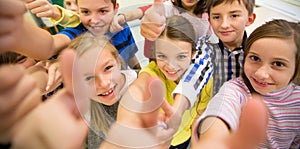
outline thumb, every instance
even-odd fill
[[[64,82],[64,86],[66,89],[67,93],[74,97],[76,104],[78,109],[81,114],[85,114],[86,112],[89,108],[89,100],[87,94],[86,87],[84,87],[83,77],[81,77],[79,70],[78,62],[76,60],[76,55],[74,50],[70,49],[63,50],[59,58],[63,78]]]
[[[233,134],[229,141],[229,146],[233,146],[233,148],[240,148],[251,149],[255,148],[266,139],[266,135],[268,120],[268,111],[266,106],[262,100],[258,95],[253,95],[253,97],[249,99],[248,100],[246,104],[244,106],[242,110],[240,118],[240,122],[238,130],[234,133]]]

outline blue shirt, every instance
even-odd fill
[[[128,24],[124,24],[123,27],[124,29],[116,33],[107,32],[105,35],[110,38],[110,42],[115,46],[119,53],[122,57],[124,61],[128,64],[129,59],[135,56],[135,52],[136,53],[138,49],[135,43],[133,36],[129,27]],[[80,23],[77,27],[73,28],[69,27],[64,29],[57,34],[63,34],[67,36],[72,40],[77,37],[83,33],[87,32],[88,30],[84,27],[82,23]]]

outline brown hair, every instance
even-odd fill
[[[251,34],[247,40],[245,44],[245,58],[249,52],[250,49],[252,44],[256,41],[262,38],[274,38],[285,39],[289,39],[293,40],[296,46],[297,50],[295,54],[296,60],[296,65],[294,74],[291,80],[292,81],[296,81],[296,79],[300,77],[300,23],[290,22],[285,20],[277,19],[278,20],[274,20],[270,21],[254,30]],[[243,72],[242,76],[246,84],[252,92],[253,91],[254,91],[250,84],[249,80],[247,78]]]
[[[191,23],[185,18],[181,16],[180,16],[175,15],[167,19],[166,24],[166,26],[164,30],[160,35],[159,38],[166,37],[173,40],[183,41],[188,42],[192,44],[192,52],[194,52],[197,50],[194,48],[195,44],[196,37],[194,29]]]
[[[230,3],[230,4],[236,1],[238,1],[240,5],[242,2],[245,6],[249,14],[248,15],[252,14],[254,10],[255,2],[255,0],[207,0],[207,6],[209,15],[210,13],[211,8],[212,8],[219,5],[223,3]]]
[[[205,12],[206,12],[206,0],[199,0],[196,5],[196,7],[193,12],[195,15],[202,14]],[[182,4],[182,0],[174,0],[173,2],[172,0],[173,5],[178,7],[179,11],[184,10],[185,10]]]

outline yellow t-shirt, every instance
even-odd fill
[[[212,88],[213,80],[211,77],[210,79],[203,89],[199,97],[194,104],[191,109],[185,111],[182,117],[181,124],[178,130],[173,137],[171,144],[171,145],[175,146],[183,143],[188,140],[191,136],[192,126],[193,122],[199,117],[198,112],[199,111],[203,110],[207,107],[208,103],[212,96]],[[143,68],[140,72],[145,72],[151,75],[152,76],[156,76],[160,78],[164,84],[166,93],[165,98],[171,106],[172,105],[173,105],[174,100],[172,96],[172,91],[176,88],[177,84],[174,82],[170,80],[168,80],[160,70],[157,65],[154,61],[151,61],[147,66]]]

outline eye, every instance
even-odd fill
[[[69,6],[71,5],[71,2],[66,2],[66,5]]]
[[[259,57],[253,55],[248,57],[253,61],[259,61],[260,60]]]
[[[216,20],[220,18],[221,17],[217,15],[213,15],[212,18],[212,19]]]
[[[232,17],[235,18],[240,16],[237,14],[232,14],[231,18]]]
[[[100,10],[99,12],[102,14],[104,14],[108,12],[107,10]]]
[[[157,58],[162,59],[166,59],[166,56],[162,54],[158,54],[157,57]]]
[[[27,57],[25,56],[21,56],[17,58],[16,63],[20,64],[25,62],[27,59]]]
[[[177,59],[182,60],[188,57],[185,55],[179,55],[178,54]]]
[[[82,10],[79,12],[86,15],[89,14],[89,11],[87,10]]]
[[[105,71],[111,70],[114,66],[115,65],[110,65],[106,67],[105,66]]]
[[[92,76],[87,76],[86,78],[85,76],[85,81],[89,82],[90,81],[94,79],[96,77]]]
[[[273,61],[273,65],[277,67],[280,67],[287,66],[283,63],[278,61],[275,61],[274,63]]]

